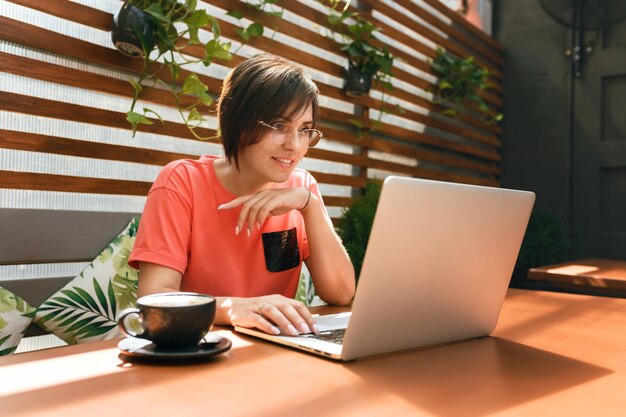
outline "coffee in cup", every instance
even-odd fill
[[[151,340],[157,347],[170,348],[178,348],[198,344],[210,330],[214,322],[216,309],[216,301],[214,297],[205,294],[185,292],[173,292],[148,295],[137,299],[137,308],[130,308],[121,312],[118,318],[118,323],[122,332],[129,336]],[[128,319],[132,317],[137,317],[136,326],[128,323]]]

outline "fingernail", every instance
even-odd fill
[[[247,229],[247,236],[250,237],[251,235],[251,231],[248,227]]]
[[[294,336],[298,336],[299,334],[299,333],[293,325],[289,324],[288,327],[288,331]]]
[[[261,225],[260,222],[257,222],[257,227],[259,231],[261,229]]]
[[[222,205],[219,205],[217,209],[220,210],[223,208],[224,204],[220,204]]]
[[[312,333],[309,327],[306,323],[302,323],[300,326],[300,328],[304,334]]]
[[[276,334],[274,335],[279,335],[281,333],[279,329],[277,327],[273,326],[270,329],[272,333]]]
[[[239,228],[237,225],[235,229],[235,234],[238,235],[239,233]]]
[[[314,333],[317,334],[319,334],[319,329],[317,325],[315,324],[313,324],[312,328]]]

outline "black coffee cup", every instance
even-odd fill
[[[121,312],[118,318],[118,323],[121,330],[125,335],[151,340],[157,347],[170,348],[179,348],[198,344],[210,330],[214,322],[216,309],[216,301],[214,297],[205,294],[185,292],[166,293],[154,294],[142,297],[137,300],[137,308],[130,308]],[[129,324],[127,319],[135,315],[138,319],[136,326]],[[141,329],[132,329],[137,327]]]

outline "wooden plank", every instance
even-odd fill
[[[347,186],[360,188],[365,186],[365,180],[358,177],[326,173],[317,171],[309,171],[314,177],[320,183],[335,185]]]
[[[51,191],[103,194],[136,195],[143,196],[147,195],[152,183],[148,182],[121,180],[115,180],[95,178],[87,178],[72,176],[11,171],[0,170],[0,188]]]
[[[354,198],[350,197],[327,196],[323,196],[324,203],[326,206],[333,207],[346,207],[351,205],[355,200]]]
[[[32,59],[0,52],[0,71],[26,77],[59,84],[112,94],[132,99],[135,91],[128,81],[105,76]],[[172,107],[176,107],[176,103],[171,93],[160,89],[145,86],[140,100]],[[182,96],[179,101],[184,107],[195,103],[195,98],[188,96]]]
[[[161,151],[144,148],[115,145],[71,139],[0,129],[0,148],[82,157],[138,163],[162,166],[174,160],[185,158],[197,158],[197,155]]]
[[[0,97],[0,109],[8,111],[79,122],[128,130],[130,126],[125,117],[125,113],[121,113],[56,101],[4,92]],[[173,122],[163,124],[156,120],[153,125],[140,125],[139,131],[190,139],[193,139],[185,125]],[[212,129],[200,128],[196,132],[205,137],[213,136],[217,133]],[[209,140],[217,143],[216,139]]]
[[[112,20],[112,15],[108,13],[83,5],[65,0],[48,0],[44,1],[38,0],[7,0],[10,2],[17,4],[55,16],[64,19],[72,21],[91,27],[106,31],[110,31]]]

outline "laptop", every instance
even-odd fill
[[[235,327],[236,331],[251,335],[336,360],[347,361],[442,344],[489,335],[495,328],[535,199],[534,193],[522,191],[391,176],[384,181],[352,306],[351,312],[316,317],[320,335],[274,336],[255,329]],[[344,338],[339,342],[331,339],[342,332]]]

